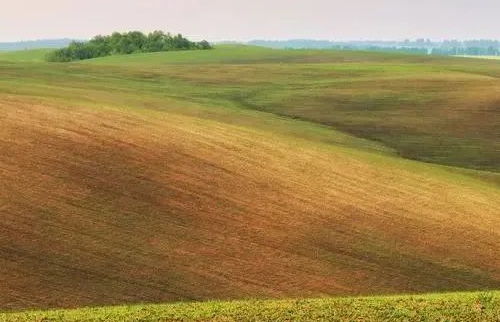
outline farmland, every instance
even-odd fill
[[[255,109],[323,124],[359,137],[379,142],[393,149],[402,157],[433,163],[496,172],[500,170],[500,157],[498,113],[500,64],[495,61],[432,57],[377,53],[299,50],[281,51],[255,47],[224,46],[213,52],[188,52],[143,54],[97,59],[82,63],[50,68],[52,73],[77,73],[70,81],[79,81],[91,70],[95,87],[104,81],[123,87],[125,78],[130,90],[139,85],[149,94],[178,98],[203,105],[225,106]],[[32,71],[30,77],[44,79],[45,68],[43,64]],[[109,75],[116,72],[120,79]]]
[[[500,320],[500,307],[499,294],[495,292],[485,292],[481,293],[464,293],[436,294],[412,296],[352,298],[297,299],[293,300],[254,300],[225,302],[217,301],[198,303],[176,303],[164,305],[141,305],[97,308],[88,308],[73,310],[38,311],[0,315],[0,321],[7,322],[44,321],[94,322],[111,320],[116,321],[130,322],[141,321],[145,322],[168,321],[279,321],[326,321],[330,322],[343,321],[365,321],[369,322],[416,321],[428,322],[441,320],[459,322],[491,322]]]
[[[365,52],[294,50],[275,50],[242,46],[220,46],[210,51],[193,51],[114,56],[73,63],[44,63],[45,51],[0,53],[0,311],[221,299],[268,298],[301,298],[500,289],[500,108],[500,61],[444,58]],[[313,308],[347,303],[334,299],[309,302]],[[463,296],[465,316],[478,295]],[[270,311],[274,304],[286,310],[296,302],[265,303]],[[231,304],[202,304],[202,312],[210,312],[212,305],[231,308]],[[450,295],[450,311],[463,297]],[[235,304],[255,306],[260,302],[239,302]],[[197,320],[211,319],[201,313]]]

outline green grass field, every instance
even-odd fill
[[[190,321],[236,321],[240,322],[253,321],[327,321],[331,322],[344,321],[383,322],[401,321],[430,322],[438,321],[461,322],[492,322],[500,320],[500,295],[496,292],[485,292],[481,293],[459,293],[390,297],[313,299],[277,300],[256,300],[225,302],[183,303],[160,305],[142,305],[99,308],[90,308],[71,310],[40,311],[6,314],[0,314],[0,321],[5,322],[49,321],[88,322],[119,321],[125,322]]]
[[[221,46],[213,51],[171,52],[107,57],[74,64],[45,65],[9,67],[11,76],[28,83],[24,90],[17,86],[11,90],[34,94],[42,92],[49,96],[65,96],[62,82],[67,81],[72,101],[81,98],[73,94],[74,86],[85,82],[88,72],[93,84],[81,88],[88,92],[92,86],[97,92],[109,88],[130,92],[139,87],[148,98],[170,97],[204,105],[224,106],[254,109],[324,124],[359,137],[379,142],[393,149],[403,157],[434,163],[495,172],[500,171],[500,148],[498,114],[500,63],[493,61],[363,52],[350,52],[299,50],[284,51],[244,46]],[[7,55],[3,59],[35,61],[43,57],[42,52],[24,52]],[[53,93],[44,91],[54,85],[59,89]],[[94,93],[102,96],[110,93]]]
[[[495,321],[497,293],[492,298],[476,293],[389,298],[306,300],[319,297],[430,293],[500,289],[500,114],[500,61],[361,52],[298,50],[276,50],[244,46],[220,46],[212,51],[174,52],[109,57],[73,63],[46,63],[44,50],[0,54],[0,278],[0,312],[46,309],[258,298],[285,300],[161,305],[3,315],[9,321],[111,319],[129,321],[179,320],[218,321],[325,319],[372,321],[393,320],[425,321],[446,320],[453,314],[457,321]]]
[[[14,62],[41,62],[45,61],[45,56],[53,50],[51,49],[37,49],[35,50],[11,51],[6,51],[4,52],[0,51],[0,60],[4,60]]]

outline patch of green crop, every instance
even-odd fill
[[[43,62],[47,54],[53,51],[53,49],[35,49],[33,50],[12,51],[2,52],[0,50],[0,61],[23,62]]]
[[[257,300],[235,301],[218,301],[195,303],[184,303],[149,305],[141,305],[65,310],[39,311],[0,314],[0,322],[23,322],[28,321],[75,322],[119,321],[128,322],[207,321],[236,321],[240,322],[251,321],[351,321],[377,322],[406,321],[425,322],[429,321],[472,322],[500,321],[500,292],[476,292],[405,296],[350,298],[300,299],[288,300]]]
[[[436,57],[387,53],[322,50],[276,50],[252,46],[222,45],[210,51],[190,51],[114,56],[66,64],[53,64],[31,61],[25,57],[41,55],[32,51],[0,54],[0,93],[61,101],[77,104],[122,106],[167,110],[210,118],[214,117],[230,123],[249,123],[239,118],[244,111],[262,111],[266,114],[252,114],[254,126],[264,123],[269,113],[292,119],[320,124],[322,129],[331,129],[376,145],[410,159],[450,166],[500,173],[500,112],[496,107],[500,98],[500,62],[493,60],[477,60],[462,58]],[[302,122],[291,123],[298,128],[287,132],[303,133]],[[330,138],[314,135],[319,141],[328,142]]]

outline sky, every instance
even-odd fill
[[[357,40],[395,40],[429,38],[434,40],[483,38],[500,39],[500,0],[77,0],[0,0],[0,42],[41,39],[67,38],[86,39],[98,34],[108,34],[114,31],[127,31],[131,30],[150,31],[158,29],[182,34],[194,40],[206,39],[210,41],[265,39],[273,40],[290,39]]]

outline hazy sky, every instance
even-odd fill
[[[196,40],[203,38],[211,41],[230,40],[306,38],[335,40],[358,39],[399,39],[424,37],[433,39],[456,38],[460,39],[477,38],[500,38],[500,0],[0,0],[0,41],[12,41],[47,38],[87,38],[96,34],[106,34],[116,30],[120,31],[135,30],[149,31],[157,29],[182,33]]]

